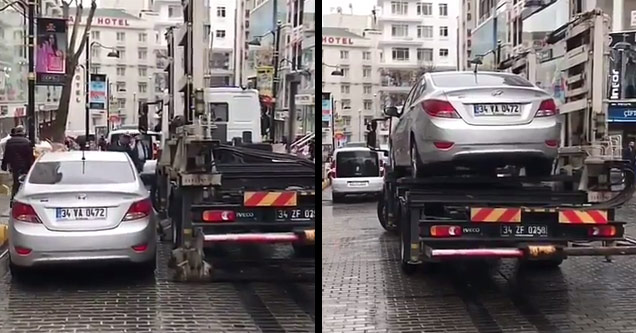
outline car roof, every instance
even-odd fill
[[[371,151],[371,149],[367,147],[342,147],[344,148],[340,148],[336,149],[335,153],[341,152],[356,151]]]
[[[81,161],[83,156],[88,161],[98,161],[102,162],[107,161],[124,162],[128,162],[128,158],[126,154],[121,152],[101,151],[64,151],[62,152],[48,152],[44,154],[39,158],[38,162],[51,162],[74,161]]]

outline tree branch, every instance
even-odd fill
[[[68,50],[67,55],[72,53],[75,52],[76,37],[79,24],[83,10],[82,6],[81,5],[77,7],[76,7],[74,20],[73,27]],[[63,4],[66,17],[64,18],[68,20],[68,17],[70,2],[64,2]]]
[[[80,45],[73,56],[73,62],[76,64],[81,54],[83,49],[84,49],[88,39],[88,35],[92,26],[92,22],[97,6],[96,0],[92,0],[90,9],[86,23],[86,26],[83,33]]]

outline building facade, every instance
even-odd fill
[[[108,110],[91,110],[89,123],[92,133],[104,133],[108,122],[111,127],[137,123],[138,103],[155,101],[162,98],[161,89],[155,89],[155,73],[164,70],[156,67],[155,50],[160,47],[156,38],[153,21],[140,18],[122,10],[98,8],[95,13],[90,34],[90,41],[98,43],[105,47],[93,46],[90,53],[91,63],[89,69],[90,73],[106,74],[111,94]],[[67,133],[73,135],[83,134],[85,130],[85,85],[84,68],[78,66],[73,82],[73,89],[69,107],[69,113],[67,127]],[[119,52],[119,58],[108,57],[111,48]],[[80,31],[84,31],[85,15],[80,22]],[[85,59],[85,50],[79,59]],[[71,16],[69,21],[74,22],[76,18]]]
[[[331,92],[333,101],[334,131],[336,147],[352,142],[360,142],[365,140],[366,123],[381,114],[380,102],[378,98],[380,77],[379,69],[380,55],[377,44],[381,34],[370,29],[360,36],[344,28],[322,27],[322,48],[323,52],[322,67],[322,92]]]

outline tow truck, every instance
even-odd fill
[[[226,143],[218,140],[214,133],[217,128],[210,106],[204,95],[204,54],[208,53],[204,44],[197,41],[205,40],[204,24],[206,12],[204,0],[187,0],[183,2],[185,24],[169,29],[166,36],[170,61],[167,69],[170,79],[161,114],[162,147],[157,168],[157,181],[155,199],[156,210],[171,231],[169,237],[173,246],[169,267],[173,270],[173,278],[180,281],[194,281],[209,280],[212,276],[213,263],[206,260],[205,248],[224,243],[290,243],[300,256],[313,256],[315,247],[315,166],[313,162],[286,154],[274,153],[272,147],[266,150],[259,144]],[[174,61],[183,55],[184,62]]]
[[[563,119],[564,141],[555,162],[553,176],[538,178],[529,177],[513,170],[504,170],[493,176],[470,176],[411,178],[399,177],[387,166],[382,197],[378,204],[378,215],[381,225],[388,231],[399,234],[401,243],[401,265],[403,273],[412,274],[420,267],[430,268],[441,261],[460,259],[487,259],[516,258],[526,265],[557,267],[566,258],[572,256],[605,256],[610,262],[613,255],[636,255],[636,245],[625,237],[625,221],[616,219],[616,209],[631,199],[635,189],[633,168],[621,157],[622,147],[621,138],[607,135],[607,78],[609,19],[600,9],[579,15],[548,37],[550,47],[557,43],[565,48],[566,101],[560,108]],[[524,53],[511,62],[522,73],[531,76],[527,60],[536,59],[535,54]]]

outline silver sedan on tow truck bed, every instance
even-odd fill
[[[126,262],[141,265],[145,273],[153,274],[156,264],[156,230],[153,212],[148,192],[137,174],[134,166],[127,154],[119,152],[76,151],[72,152],[52,152],[42,155],[33,165],[15,198],[9,220],[9,239],[10,269],[15,277],[30,267],[51,264],[86,262]]]
[[[482,173],[492,172],[500,167],[512,165],[526,168],[526,174],[532,176],[550,175],[559,144],[560,132],[557,106],[550,95],[518,75],[498,72],[436,72],[424,74],[410,92],[401,113],[397,108],[386,108],[387,115],[400,118],[390,138],[391,162],[399,170],[409,170],[412,176],[421,176],[450,173],[457,167],[473,169]]]

